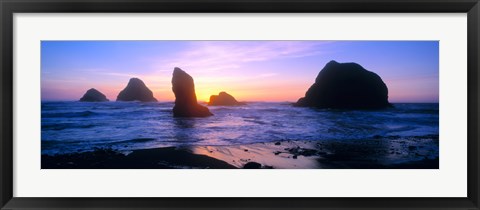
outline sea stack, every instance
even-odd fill
[[[129,81],[128,85],[119,93],[117,97],[117,101],[133,101],[150,102],[154,102],[158,101],[153,97],[153,94],[151,90],[145,85],[143,81],[137,78],[131,78]]]
[[[319,73],[313,85],[309,88],[304,97],[299,99],[294,105],[297,106],[323,108],[348,109],[379,109],[392,106],[388,101],[388,88],[378,75],[365,69],[361,65],[354,63],[339,63],[335,61],[330,61]]]
[[[194,82],[193,78],[183,70],[175,66],[173,73],[172,82],[172,89],[174,93],[175,97],[175,105],[173,109],[173,113],[174,117],[207,117],[213,115],[208,108],[198,104],[195,91]]]
[[[232,106],[245,105],[245,103],[239,102],[231,95],[227,93],[222,91],[217,95],[211,95],[210,98],[208,105],[211,106]]]
[[[80,99],[81,102],[102,102],[109,101],[104,94],[103,94],[97,90],[93,88],[89,89]]]

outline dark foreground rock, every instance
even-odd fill
[[[110,149],[98,149],[91,152],[51,155],[42,155],[41,163],[41,169],[186,169],[193,168],[206,169],[210,168],[217,169],[233,169],[237,168],[223,161],[203,155],[194,154],[185,149],[170,147],[165,148],[162,148],[135,150],[131,153],[126,155]]]
[[[82,98],[80,98],[80,101],[85,102],[102,102],[109,101],[104,94],[103,94],[97,90],[93,88],[91,88],[84,94]]]
[[[245,164],[243,168],[246,169],[261,169],[262,167],[262,165],[256,162],[249,162]]]
[[[378,75],[365,69],[357,63],[338,63],[335,61],[330,61],[320,72],[317,77],[314,84],[309,88],[304,97],[299,99],[294,105],[304,107],[347,109],[379,109],[391,106],[388,100],[388,88]]]
[[[129,81],[128,85],[119,93],[117,97],[117,101],[133,101],[150,102],[154,102],[158,101],[153,97],[153,94],[151,90],[147,87],[143,81],[137,78],[131,78]]]
[[[245,103],[239,102],[231,95],[225,92],[221,92],[217,95],[211,95],[210,98],[208,105],[211,106],[232,106],[245,105]]]
[[[175,97],[175,105],[173,109],[173,113],[174,117],[207,117],[213,115],[208,108],[198,104],[195,91],[194,81],[192,77],[184,71],[177,67],[176,66],[173,73],[172,82],[172,89],[174,93]]]

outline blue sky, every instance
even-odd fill
[[[191,75],[195,80],[197,95],[200,101],[206,101],[212,95],[224,90],[244,101],[294,101],[303,96],[308,87],[313,83],[318,72],[331,60],[339,62],[355,62],[376,73],[383,79],[389,89],[389,102],[438,102],[439,92],[439,43],[435,41],[41,41],[41,64],[42,100],[77,100],[90,88],[95,88],[101,91],[111,100],[115,100],[118,93],[124,88],[131,77],[141,78],[160,101],[174,101],[174,96],[171,90],[171,78],[174,67],[180,67]]]

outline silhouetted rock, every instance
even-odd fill
[[[246,163],[243,167],[245,169],[260,169],[262,165],[256,162],[250,162]]]
[[[245,103],[239,102],[232,96],[229,94],[225,92],[221,92],[217,95],[211,95],[210,98],[208,105],[211,106],[230,106],[245,105]]]
[[[388,101],[388,88],[378,75],[365,69],[357,63],[338,63],[335,61],[330,61],[319,73],[313,85],[309,88],[304,97],[299,99],[295,105],[296,106],[324,108],[353,109],[378,109],[392,106]]]
[[[173,109],[173,113],[174,117],[205,117],[213,115],[208,108],[198,104],[195,92],[194,81],[192,77],[188,74],[179,68],[175,66],[172,79],[172,89],[175,95],[175,105]]]
[[[104,94],[103,94],[97,90],[93,88],[91,88],[86,92],[80,100],[80,101],[85,102],[102,102],[109,101]]]
[[[117,101],[133,101],[150,102],[154,102],[158,101],[153,97],[153,94],[151,90],[147,88],[143,81],[137,78],[131,78],[129,81],[128,85],[119,93],[117,97]]]

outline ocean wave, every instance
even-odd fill
[[[250,119],[244,119],[245,122],[249,122],[258,124],[263,125],[267,124],[268,123],[260,120]]]
[[[135,139],[124,140],[113,142],[111,142],[111,144],[126,143],[142,143],[157,140],[154,138],[133,138]]]
[[[42,147],[47,146],[53,146],[63,144],[71,144],[69,145],[75,144],[79,144],[83,143],[83,141],[69,140],[71,141],[61,140],[43,140],[42,138],[41,143]]]
[[[97,112],[87,111],[82,111],[80,112],[65,112],[47,113],[42,113],[42,118],[72,118],[89,117],[101,114]]]
[[[438,114],[439,110],[438,108],[428,109],[430,108],[425,108],[409,109],[399,108],[401,109],[396,109],[392,110],[396,113],[403,114],[408,114],[412,115],[417,114],[427,114],[429,115],[434,114]]]
[[[54,130],[56,131],[68,129],[81,129],[92,128],[99,125],[95,124],[85,124],[67,123],[56,123],[54,124],[44,124],[41,126],[42,130]]]
[[[225,112],[232,111],[240,110],[242,109],[237,109],[233,107],[219,106],[211,107],[210,105],[209,109],[211,109],[213,111],[227,111]]]
[[[437,134],[427,134],[423,135],[408,135],[404,136],[396,135],[374,135],[369,137],[372,139],[386,139],[390,140],[407,139],[412,139],[421,140],[430,139],[434,139],[438,140],[439,139],[439,135]]]
[[[94,107],[91,109],[98,110],[116,110],[125,109],[129,107],[115,106],[106,106],[104,107]]]
[[[418,137],[423,135],[438,134],[438,105],[410,104],[395,104],[394,108],[374,111],[364,110],[335,110],[294,107],[283,103],[253,103],[246,106],[236,107],[208,107],[215,115],[207,118],[174,118],[171,114],[173,103],[139,103],[135,102],[93,103],[67,102],[69,103],[42,103],[42,139],[53,140],[60,140],[42,142],[42,146],[48,147],[49,151],[58,151],[82,149],[105,145],[128,149],[137,148],[155,147],[161,144],[174,145],[197,145],[240,144],[277,141],[284,139],[299,140],[347,140],[362,139],[369,140],[376,137],[381,139],[400,138],[435,138],[435,136]],[[78,140],[82,142],[71,142]]]
[[[266,109],[260,109],[257,111],[264,112],[278,112],[283,110],[276,108],[268,108]]]

